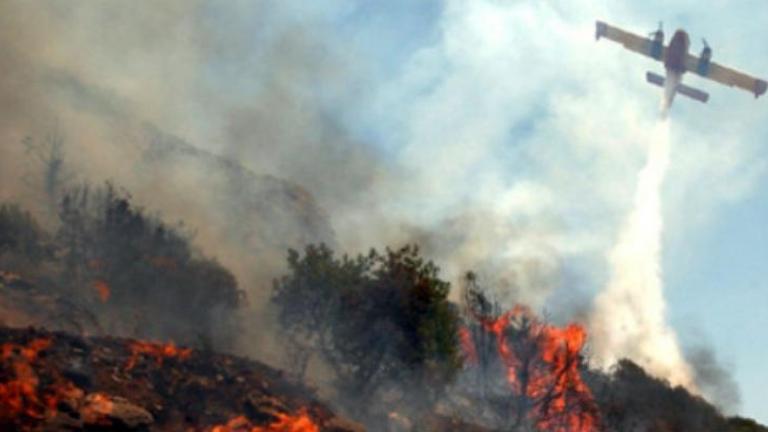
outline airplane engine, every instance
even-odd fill
[[[652,33],[653,39],[651,46],[651,57],[657,60],[662,60],[663,55],[664,39],[664,33],[662,29],[660,23],[660,29]]]
[[[712,56],[712,50],[704,40],[704,47],[701,52],[699,61],[697,67],[697,73],[702,76],[708,76],[709,72],[710,65],[710,61]]]

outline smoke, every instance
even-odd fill
[[[661,188],[669,163],[670,141],[670,121],[665,119],[657,124],[648,136],[648,152],[646,166],[639,172],[633,207],[615,245],[608,255],[611,271],[610,279],[605,289],[596,297],[591,318],[592,344],[596,360],[607,367],[624,357],[632,359],[654,375],[668,379],[671,383],[693,388],[694,384],[692,370],[684,358],[675,334],[666,321],[666,307],[663,290],[661,262],[662,253],[661,242],[663,227],[661,204]]]
[[[56,128],[65,140],[65,162],[79,180],[98,182],[109,178],[129,190],[138,202],[170,221],[183,220],[197,233],[197,242],[237,273],[243,284],[253,285],[252,296],[262,300],[270,285],[263,282],[279,270],[285,249],[313,239],[331,241],[351,252],[429,238],[441,266],[451,279],[470,269],[501,273],[509,292],[538,309],[557,283],[562,254],[596,247],[592,229],[605,225],[595,222],[578,234],[564,230],[569,198],[595,191],[601,201],[617,183],[593,181],[612,165],[586,163],[611,145],[607,140],[592,148],[568,149],[560,133],[537,142],[526,135],[528,117],[544,108],[517,102],[539,97],[543,84],[533,81],[559,82],[563,75],[549,66],[559,56],[552,48],[569,39],[593,45],[589,30],[562,25],[558,8],[539,7],[545,24],[535,23],[526,8],[449,2],[439,20],[446,24],[433,45],[417,49],[388,80],[372,83],[362,48],[334,32],[334,18],[351,8],[346,2],[329,0],[314,7],[305,3],[252,1],[214,2],[182,1],[107,3],[10,0],[1,5],[0,47],[4,58],[0,89],[3,114],[0,118],[2,199],[30,201],[30,188],[21,181],[22,140],[27,134],[37,138]],[[230,177],[189,156],[158,158],[156,149],[171,140],[169,136],[238,162],[255,173],[286,180],[313,199],[332,226],[333,235],[308,236],[302,226],[235,211],[250,186],[231,187]],[[558,123],[541,129],[582,134],[581,108],[567,95],[541,104],[553,107]],[[389,149],[381,150],[348,122],[366,123],[357,114],[365,103],[374,105],[376,126]],[[272,253],[252,257],[252,247],[240,247],[241,238],[256,244],[260,238],[240,231],[258,224],[262,232],[288,234],[288,238],[268,245]],[[561,178],[540,181],[538,172],[507,176],[512,158]],[[563,177],[563,160],[575,162],[586,174],[576,179]],[[521,57],[539,58],[524,77],[518,75]],[[587,65],[570,79],[586,82],[593,69]],[[510,127],[520,136],[517,149],[509,149]],[[253,260],[262,262],[263,274],[252,275]],[[536,34],[546,28],[557,30],[552,38]],[[530,45],[521,44],[521,33],[530,33]],[[498,35],[486,35],[489,19]],[[609,101],[592,101],[591,107],[607,106]],[[264,208],[280,200],[271,195]],[[447,63],[447,73],[437,73]],[[563,186],[571,190],[555,194]]]
[[[511,9],[502,16],[520,25],[502,25],[493,8],[451,2],[444,10],[445,28],[434,47],[426,45],[376,90],[393,96],[383,101],[371,94],[368,67],[359,47],[334,33],[334,18],[350,7],[342,1],[327,0],[314,7],[304,3],[259,1],[207,2],[174,0],[121,3],[107,3],[10,0],[0,5],[0,48],[4,58],[0,80],[0,138],[4,144],[0,161],[1,198],[36,207],[29,185],[22,181],[25,155],[20,143],[27,134],[38,140],[53,129],[63,137],[66,171],[77,173],[76,180],[98,183],[108,178],[130,191],[138,203],[170,222],[181,220],[195,233],[195,244],[233,270],[252,303],[253,333],[264,333],[271,278],[283,271],[285,249],[323,240],[351,253],[373,247],[418,242],[441,267],[445,278],[456,282],[467,269],[480,272],[506,303],[525,302],[538,310],[560,282],[563,253],[595,246],[585,233],[564,233],[562,198],[552,193],[562,182],[542,183],[530,175],[509,180],[502,159],[507,152],[510,117],[527,117],[531,108],[517,102],[535,97],[541,89],[532,80],[514,81],[521,55],[544,56],[529,77],[546,76],[551,82],[561,79],[548,65],[556,55],[548,38],[533,36],[540,28],[558,28],[558,11],[541,8],[551,26],[536,25],[524,8]],[[394,150],[380,151],[346,124],[363,105],[373,101],[383,112],[376,127],[398,132],[381,135]],[[499,40],[486,34],[488,19],[498,28],[531,32],[532,46],[520,46],[527,54],[507,50],[520,36],[504,29]],[[544,166],[557,154],[552,144],[532,143],[538,154],[522,156]],[[588,32],[568,27],[558,30],[558,39],[582,35],[585,43],[593,43]],[[269,342],[249,333],[248,352],[264,352]],[[592,181],[584,181],[574,195],[593,190]],[[225,165],[215,155],[236,161],[240,168]],[[451,65],[447,74],[436,74],[442,62]],[[426,93],[412,91],[414,87],[436,89]],[[494,89],[478,87],[478,83],[493,83]],[[551,172],[562,172],[562,164],[556,163]],[[567,158],[581,152],[559,152]],[[571,117],[561,122],[576,125]]]
[[[733,415],[740,409],[741,399],[740,391],[731,372],[732,368],[727,368],[720,362],[712,348],[708,346],[698,346],[686,349],[686,358],[690,363],[696,384],[706,398],[717,406],[726,414]]]
[[[18,202],[41,215],[49,211],[39,180],[44,177],[45,164],[32,163],[23,143],[27,136],[37,145],[53,134],[62,141],[63,169],[72,175],[69,183],[111,181],[130,192],[135,203],[171,224],[182,220],[198,248],[233,271],[248,294],[247,331],[242,337],[242,351],[269,358],[276,343],[270,340],[269,316],[265,311],[272,277],[279,275],[284,266],[286,249],[312,242],[335,242],[324,206],[332,208],[336,197],[352,198],[368,181],[359,174],[334,180],[333,173],[361,173],[356,167],[372,167],[364,151],[358,159],[344,158],[347,149],[361,148],[324,111],[324,100],[305,90],[345,80],[341,57],[322,35],[320,17],[291,15],[289,8],[262,2],[223,2],[215,9],[215,3],[177,0],[112,3],[42,1],[33,3],[13,0],[0,3],[0,143],[0,200]],[[245,83],[229,86],[231,69]],[[312,144],[297,158],[299,143],[312,140]],[[253,22],[237,22],[239,16],[252,16]],[[247,88],[250,99],[235,91]],[[242,44],[245,38],[257,40],[251,45]]]
[[[549,190],[533,182],[521,182],[511,187],[495,176],[477,178],[460,165],[465,156],[483,160],[483,141],[498,140],[504,127],[503,106],[483,109],[495,112],[495,125],[463,115],[462,140],[473,140],[479,147],[452,140],[441,150],[432,146],[443,138],[431,135],[432,124],[423,124],[424,114],[414,115],[414,124],[396,126],[414,132],[402,152],[383,153],[352,131],[347,122],[370,97],[371,79],[359,47],[331,32],[333,19],[349,7],[344,2],[328,0],[323,7],[248,1],[212,3],[177,1],[93,5],[85,0],[63,3],[51,0],[32,3],[20,1],[3,2],[0,35],[4,73],[0,80],[0,101],[8,115],[0,116],[2,199],[21,201],[28,207],[37,207],[29,184],[22,182],[24,153],[20,143],[28,134],[37,140],[54,130],[63,138],[66,169],[78,175],[72,180],[98,183],[109,178],[132,193],[137,202],[171,222],[182,219],[196,234],[196,244],[234,270],[256,306],[268,299],[269,279],[281,272],[286,248],[323,240],[351,252],[423,240],[450,280],[457,280],[468,268],[499,275],[496,282],[512,297],[540,306],[557,281],[559,260],[555,236],[561,221],[540,215],[550,203]],[[222,167],[217,155],[236,162],[245,170]],[[483,186],[471,198],[465,185],[476,182]],[[509,106],[512,95],[493,102]],[[443,154],[437,163],[425,164],[424,160]],[[469,199],[457,206],[459,196]],[[317,229],[306,226],[331,225]]]
[[[441,276],[450,281],[461,281],[466,272],[470,270],[479,275],[484,289],[493,292],[494,298],[503,308],[508,309],[524,300],[526,304],[539,306],[545,303],[549,294],[561,283],[560,276],[562,263],[558,252],[554,249],[552,235],[553,227],[544,221],[509,219],[510,214],[501,209],[494,211],[486,209],[468,210],[425,227],[413,227],[405,232],[404,240],[413,241],[423,249],[424,255],[443,265]],[[460,290],[454,290],[453,294],[457,296]]]

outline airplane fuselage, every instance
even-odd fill
[[[667,70],[677,73],[681,75],[686,71],[685,60],[689,50],[690,42],[687,32],[681,30],[677,30],[670,41],[666,53],[664,60],[664,65]]]
[[[678,86],[682,81],[682,76],[686,71],[685,60],[689,50],[690,42],[688,34],[683,30],[677,30],[674,34],[667,48],[664,59],[664,64],[666,71],[666,78],[664,86],[664,106],[667,110],[671,105],[678,90]]]

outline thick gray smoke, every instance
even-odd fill
[[[323,105],[305,92],[319,83],[345,79],[343,70],[318,75],[322,63],[335,66],[335,53],[323,38],[312,34],[312,18],[305,25],[290,20],[279,6],[249,2],[220,4],[229,16],[212,15],[214,2],[158,1],[108,3],[44,1],[38,2],[11,1],[0,4],[0,139],[3,143],[0,161],[0,200],[19,202],[50,221],[50,192],[64,188],[43,188],[49,139],[54,135],[60,144],[64,172],[71,174],[59,177],[62,183],[113,181],[131,193],[137,203],[171,223],[180,219],[195,236],[196,246],[234,271],[249,296],[248,328],[257,329],[243,338],[246,351],[258,346],[259,355],[269,355],[264,306],[272,278],[282,272],[287,248],[320,241],[334,243],[334,236],[326,210],[353,198],[367,188],[376,163],[329,118],[324,118]],[[219,87],[228,72],[210,66],[219,56],[251,57],[234,63],[238,67],[250,66],[249,81],[264,87],[253,100],[243,100],[227,86]],[[231,22],[246,6],[260,8],[264,26],[253,25],[256,50],[227,39],[247,28],[232,28]],[[311,143],[298,153],[299,142]],[[311,57],[310,52],[328,53]]]
[[[73,180],[98,182],[109,178],[128,189],[140,203],[169,220],[184,220],[196,233],[198,243],[236,272],[256,303],[264,301],[269,280],[281,267],[285,249],[311,241],[327,241],[352,251],[428,238],[447,274],[457,276],[470,268],[501,272],[500,282],[526,293],[537,287],[529,300],[540,305],[556,279],[557,253],[548,246],[553,222],[510,220],[511,205],[542,200],[536,188],[518,187],[492,206],[482,205],[471,211],[440,204],[454,199],[434,192],[434,182],[412,168],[378,154],[347,131],[337,107],[353,112],[366,95],[365,67],[349,44],[331,36],[322,14],[267,2],[194,2],[182,1],[114,3],[60,2],[53,0],[31,3],[16,0],[2,3],[2,35],[3,62],[2,105],[6,111],[0,131],[4,145],[2,198],[30,201],[30,183],[19,181],[25,173],[22,141],[26,135],[38,141],[53,130],[63,138],[67,169],[78,176]],[[227,168],[213,158],[185,147],[182,140],[200,149],[237,161],[254,175]],[[265,216],[269,208],[291,207],[294,217]],[[426,203],[435,210],[417,215],[411,210]],[[257,196],[265,202],[247,204]],[[499,246],[498,239],[509,239],[510,243]],[[261,265],[253,266],[253,251]]]
[[[269,328],[270,309],[266,307],[272,278],[283,272],[286,248],[322,241],[349,252],[416,241],[443,267],[445,277],[458,280],[468,268],[489,274],[511,304],[521,299],[540,306],[557,282],[559,263],[556,251],[549,246],[553,221],[509,219],[512,206],[541,200],[535,187],[519,187],[499,199],[507,204],[464,209],[442,205],[445,195],[431,194],[434,182],[416,179],[414,169],[377,153],[346,129],[343,114],[363,103],[368,82],[353,46],[332,36],[323,15],[310,7],[298,12],[293,5],[270,2],[204,2],[180,0],[108,3],[11,0],[0,4],[0,139],[3,145],[0,167],[0,200],[20,202],[51,222],[53,193],[77,182],[100,183],[109,179],[130,192],[137,203],[172,223],[180,219],[195,236],[195,245],[233,271],[248,294],[251,307],[245,314],[244,351],[275,362]],[[42,189],[46,161],[33,161],[25,142],[46,150],[50,135],[59,139],[64,172],[57,189]],[[415,217],[413,211],[427,201],[434,210]]]
[[[686,358],[692,369],[697,386],[707,399],[715,404],[725,413],[731,415],[736,413],[740,409],[741,397],[739,389],[729,369],[717,357],[713,349],[707,346],[699,346],[687,349]]]

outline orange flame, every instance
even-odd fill
[[[524,396],[530,401],[528,414],[539,430],[551,432],[592,432],[598,430],[598,412],[590,390],[583,381],[579,371],[580,353],[586,341],[586,332],[582,326],[574,324],[561,328],[541,322],[525,307],[519,305],[494,320],[481,321],[482,328],[495,335],[499,354],[506,369],[506,378],[515,395]],[[523,335],[524,340],[517,342],[513,348],[507,334],[507,328],[523,322],[528,327]]]
[[[37,389],[39,384],[39,380],[33,369],[31,364],[37,357],[39,353],[50,345],[50,339],[34,339],[27,346],[10,343],[4,343],[0,348],[0,358],[13,372],[14,378],[0,384],[0,411],[8,418],[13,418],[23,415],[34,418],[42,418],[45,406],[38,395]]]
[[[101,280],[96,280],[93,284],[94,288],[97,292],[98,296],[102,303],[106,303],[110,298],[111,292],[109,285],[105,281]]]
[[[254,426],[245,416],[239,416],[230,420],[224,425],[217,425],[210,429],[210,432],[319,432],[319,428],[308,414],[306,409],[302,409],[296,415],[292,415],[281,413],[276,414],[277,419],[268,425],[264,426]]]
[[[94,425],[100,425],[106,427],[110,426],[110,422],[106,420],[110,414],[114,412],[114,402],[108,395],[101,393],[92,393],[85,398],[85,404],[80,410],[81,417],[86,423]]]
[[[474,365],[478,363],[478,357],[477,353],[472,337],[470,330],[466,327],[459,327],[459,339],[462,349],[464,356],[465,362],[470,365]]]
[[[12,343],[5,343],[0,346],[0,359],[3,368],[12,371],[12,378],[0,383],[0,421],[13,421],[21,418],[36,419],[44,419],[57,405],[60,400],[82,397],[82,391],[69,382],[48,384],[44,390],[40,390],[40,380],[35,372],[33,365],[41,352],[49,347],[52,341],[48,338],[37,338],[24,345]]]
[[[172,342],[165,344],[160,344],[151,342],[139,341],[134,341],[129,346],[131,352],[131,356],[125,366],[125,370],[130,370],[134,368],[137,363],[139,358],[143,355],[154,357],[157,365],[161,366],[165,358],[176,358],[180,360],[187,360],[191,355],[193,349],[187,348],[179,348]]]

